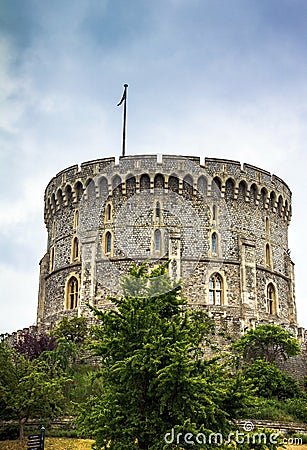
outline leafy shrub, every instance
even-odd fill
[[[281,402],[277,400],[273,400],[264,398],[254,398],[254,404],[250,406],[242,408],[241,413],[241,418],[250,418],[263,420],[286,421],[292,421],[293,417],[289,413],[284,402]]]
[[[303,421],[301,422],[307,423],[307,400],[305,396],[300,397],[302,398],[287,399],[285,402],[285,406],[290,415],[296,420]]]
[[[18,438],[18,425],[16,424],[4,424],[0,426],[0,441],[9,440],[14,440]]]
[[[298,382],[292,377],[283,372],[274,365],[259,359],[249,365],[245,365],[244,372],[246,378],[250,380],[253,387],[257,389],[257,394],[262,397],[269,398],[276,398],[280,400],[284,399],[297,397],[301,395],[302,391],[299,386]]]

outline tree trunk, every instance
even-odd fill
[[[18,420],[19,430],[19,440],[23,440],[24,438],[24,424],[23,420],[19,418]]]

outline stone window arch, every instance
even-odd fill
[[[79,222],[79,210],[77,209],[75,210],[74,211],[74,219],[73,228],[76,229],[78,228]]]
[[[247,193],[247,183],[243,180],[241,180],[239,184],[238,193],[238,198],[240,198],[245,201]]]
[[[271,268],[272,264],[271,257],[271,249],[269,244],[267,243],[265,246],[265,258],[266,266],[270,268]]]
[[[57,211],[57,208],[55,195],[54,192],[51,197],[51,203],[52,209],[54,213]]]
[[[86,192],[87,198],[88,201],[95,202],[96,196],[96,187],[95,182],[92,178],[88,178],[85,184],[86,188]]]
[[[277,312],[277,301],[276,290],[273,284],[274,283],[269,283],[267,287],[266,296],[266,308],[268,313],[271,314],[276,314]]]
[[[105,177],[101,177],[99,180],[98,184],[99,186],[99,195],[102,197],[107,197],[108,193],[108,181]]]
[[[74,189],[76,197],[77,202],[79,202],[81,200],[83,193],[84,190],[83,185],[81,182],[82,181],[77,181],[74,187]]]
[[[270,209],[271,207],[274,211],[276,200],[276,195],[274,191],[272,191],[270,195]]]
[[[77,277],[73,275],[68,279],[66,289],[66,309],[71,310],[76,309],[78,305],[79,291],[79,281]]]
[[[254,203],[256,203],[258,195],[258,188],[256,184],[254,183],[253,183],[250,188],[250,201]]]
[[[126,180],[126,191],[127,197],[132,197],[136,192],[136,179],[133,175],[129,175]]]
[[[72,251],[71,258],[72,262],[79,260],[79,255],[80,257],[79,250],[79,241],[77,236],[75,236],[72,241]]]
[[[217,255],[218,253],[218,236],[216,232],[214,231],[211,236],[211,254],[213,255]]]
[[[67,205],[71,205],[73,200],[73,196],[72,189],[70,185],[67,185],[65,188],[65,196]]]
[[[140,191],[149,190],[150,188],[150,178],[148,174],[142,174],[140,178]]]
[[[112,184],[113,196],[120,196],[122,193],[122,181],[120,176],[119,175],[115,175],[112,180]]]
[[[160,219],[161,217],[161,208],[160,203],[161,202],[157,201],[155,207],[155,215],[156,219]]]
[[[52,226],[52,231],[51,236],[53,240],[55,239],[56,235],[56,220],[54,220]]]
[[[213,221],[217,221],[217,207],[214,203],[212,206],[212,219]]]
[[[213,181],[212,179],[211,190],[211,195],[213,199],[218,200],[221,198],[221,189],[222,183],[219,177],[214,177]]]
[[[113,242],[112,235],[110,231],[107,231],[105,235],[105,242],[104,249],[106,254],[110,254],[112,252]]]
[[[154,188],[157,189],[164,189],[164,176],[161,174],[157,174],[154,179]]]
[[[197,189],[200,194],[204,196],[207,196],[207,180],[203,175],[199,177],[197,183]]]
[[[49,267],[50,272],[52,272],[54,269],[55,253],[55,249],[53,245],[50,250],[50,254]]]
[[[282,216],[283,206],[283,199],[281,195],[280,195],[278,199],[278,212],[280,216]]]
[[[235,183],[233,179],[232,178],[228,178],[225,185],[225,197],[226,201],[228,200],[232,201],[234,200],[235,188]]]
[[[179,193],[179,180],[177,176],[175,175],[171,175],[169,178],[168,185],[170,190],[176,193]]]
[[[271,234],[270,233],[270,222],[268,217],[266,217],[265,220],[265,230],[267,235]]]
[[[191,199],[192,199],[193,195],[193,179],[190,175],[186,175],[183,180],[183,193],[186,198]]]
[[[105,222],[112,222],[113,220],[113,207],[111,203],[109,201],[106,205],[105,210],[105,214],[104,219],[105,217]]]
[[[266,207],[267,203],[268,193],[267,189],[263,187],[261,190],[261,198],[263,206],[264,207]]]
[[[61,188],[59,188],[57,192],[57,201],[59,206],[61,207],[63,205],[64,199],[63,193]]]
[[[154,248],[156,252],[161,252],[162,243],[161,232],[159,229],[156,229],[154,233]]]
[[[222,305],[223,303],[223,281],[221,276],[219,273],[215,273],[210,276],[209,281],[209,304],[212,305]]]

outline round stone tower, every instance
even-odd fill
[[[139,155],[122,157],[117,164],[114,158],[101,159],[70,167],[57,174],[48,184],[45,194],[45,221],[48,233],[47,252],[41,261],[37,324],[48,330],[65,315],[85,315],[90,318],[88,303],[100,308],[112,308],[109,295],[120,295],[120,279],[127,273],[131,263],[149,260],[151,264],[170,260],[169,273],[172,279],[183,279],[183,292],[192,308],[206,309],[219,326],[235,336],[261,323],[274,323],[288,328],[296,333],[297,327],[293,267],[288,248],[288,227],[291,216],[291,192],[285,182],[266,171],[250,165],[228,160],[206,158],[203,165],[197,157]]]

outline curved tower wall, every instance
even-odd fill
[[[107,255],[114,266],[125,272],[131,264],[131,259],[122,252],[117,240],[113,221],[131,198],[147,190],[152,208],[147,219],[143,217],[133,236],[129,238],[127,245],[134,251],[137,245],[144,245],[143,250],[152,252],[154,244],[154,231],[158,226],[161,230],[164,249],[164,259],[170,258],[175,261],[175,266],[170,265],[170,272],[175,277],[182,276],[184,280],[184,293],[194,308],[206,308],[216,321],[231,334],[239,334],[246,329],[261,323],[276,323],[297,330],[293,267],[288,248],[288,227],[291,217],[291,192],[286,184],[280,178],[256,167],[234,161],[211,158],[206,158],[203,166],[197,157],[164,156],[158,162],[161,166],[161,175],[157,170],[157,155],[139,155],[120,158],[120,165],[116,166],[114,158],[99,159],[70,167],[57,174],[48,184],[45,194],[45,221],[48,233],[47,251],[41,262],[40,284],[37,321],[39,325],[50,328],[64,315],[89,314],[86,302],[101,308],[111,307],[107,296],[113,294],[111,282],[107,289],[80,258],[80,254],[75,258],[73,254],[78,237],[77,228],[83,193],[88,185],[88,192],[84,195],[93,197],[93,214],[99,215],[99,235],[97,251]],[[155,218],[155,192],[158,188],[164,192],[173,191],[184,198],[186,204],[195,210],[201,222],[199,243],[193,241],[193,235],[181,234],[179,221],[165,211],[161,219]],[[188,247],[196,248],[201,241],[204,250],[198,260],[182,263],[180,254]],[[78,281],[78,292],[75,304],[69,304],[68,284],[72,276]],[[212,293],[212,282],[216,273],[215,283],[221,282],[221,298],[216,301],[217,289]],[[108,270],[103,257],[95,263],[108,276]],[[112,238],[112,250],[108,252],[106,239],[108,231]],[[106,218],[108,202],[111,209],[111,221]],[[101,203],[106,197],[107,201],[100,215]]]

